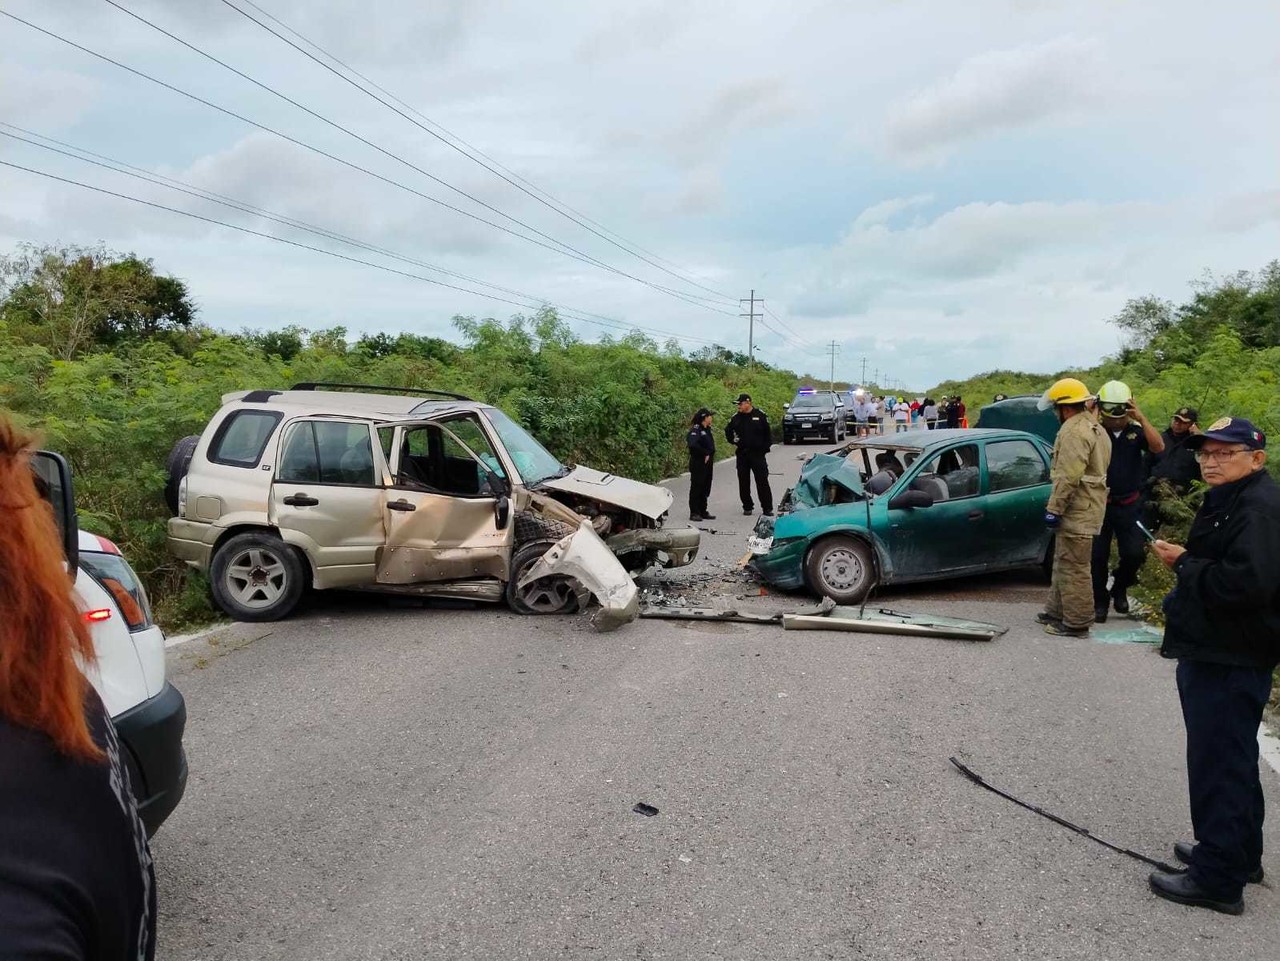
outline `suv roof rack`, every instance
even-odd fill
[[[378,385],[329,382],[305,382],[292,385],[291,390],[306,391],[314,391],[320,389],[352,389],[366,391],[393,393],[403,393],[440,396],[462,401],[472,401],[472,398],[456,393],[433,389],[424,389]]]

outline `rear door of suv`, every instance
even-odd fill
[[[304,549],[314,565],[316,587],[366,586],[374,582],[378,556],[387,539],[385,496],[386,466],[375,444],[374,426],[368,421],[322,417],[296,419],[285,425],[268,505],[268,521],[279,530],[286,541]]]

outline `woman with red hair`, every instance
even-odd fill
[[[93,645],[81,612],[77,609],[52,512],[37,490],[30,462],[31,440],[0,416],[0,957],[7,959],[150,959],[154,958],[155,888],[151,858],[110,717],[80,668],[95,661]]]

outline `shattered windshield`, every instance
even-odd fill
[[[489,408],[486,413],[491,424],[495,429],[525,484],[531,486],[553,477],[564,476],[571,469],[561,463],[522,427],[499,409]]]

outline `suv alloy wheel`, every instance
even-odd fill
[[[268,534],[251,532],[232,537],[218,548],[211,565],[211,588],[217,605],[234,619],[242,621],[274,621],[288,616],[300,602],[305,587],[306,569],[297,552],[282,540]]]

